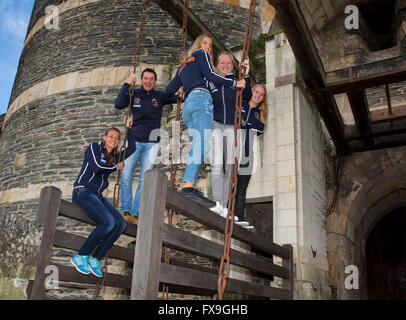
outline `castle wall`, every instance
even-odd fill
[[[124,80],[128,76],[135,52],[142,2],[129,0],[101,1],[94,0],[41,1],[35,3],[9,105],[0,136],[0,169],[0,240],[2,247],[0,254],[0,298],[18,297],[24,299],[27,281],[34,276],[37,252],[41,235],[42,226],[35,222],[40,190],[47,185],[53,185],[62,190],[63,199],[70,200],[73,181],[80,169],[84,150],[88,143],[99,140],[107,127],[115,126],[124,132],[122,121],[124,111],[115,110],[113,102]],[[181,29],[166,12],[162,11],[156,4],[151,3],[142,43],[141,62],[138,73],[145,67],[154,67],[158,73],[158,90],[165,87],[178,60],[181,44]],[[191,0],[190,7],[223,43],[240,43],[244,40],[245,24],[234,21],[246,21],[247,9],[221,2]],[[44,24],[44,9],[47,4],[57,5],[60,11],[59,30],[48,30]],[[162,119],[162,127],[170,133],[171,123],[175,116],[173,107],[166,107]],[[201,172],[200,186],[207,194],[209,190],[208,166],[204,166]],[[117,175],[112,175],[106,196],[110,197]],[[261,32],[261,19],[257,16],[254,27],[257,34]],[[178,224],[191,228],[188,221],[179,218]],[[64,222],[58,227],[71,230],[73,226]],[[166,162],[158,165],[161,170],[170,171]],[[58,256],[68,260],[69,254],[58,252]],[[85,234],[89,230],[80,228],[79,233]],[[178,176],[183,172],[181,165]],[[217,14],[221,18],[213,19]]]

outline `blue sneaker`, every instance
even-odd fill
[[[103,262],[91,256],[89,256],[88,261],[88,266],[93,274],[97,277],[103,277],[103,273],[102,273],[101,269]]]
[[[89,275],[91,272],[88,265],[88,257],[90,256],[76,254],[71,260],[71,262],[75,267],[77,271],[83,274]]]

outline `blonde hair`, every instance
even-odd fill
[[[210,35],[206,34],[202,34],[197,37],[189,50],[188,51],[186,56],[185,54],[181,56],[181,64],[184,64],[187,60],[190,56],[191,57],[194,52],[200,49],[201,49],[201,45],[203,41],[203,39],[207,37],[208,38],[212,39],[212,37]],[[209,52],[210,60],[211,65],[213,62],[213,58],[212,51],[214,50],[211,50],[210,54]]]
[[[256,87],[261,86],[264,90],[264,96],[262,102],[260,103],[261,111],[260,119],[265,125],[267,117],[268,113],[267,97],[267,93],[266,88],[264,85],[260,84],[256,84],[252,89],[253,92]]]

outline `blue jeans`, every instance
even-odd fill
[[[72,197],[72,202],[78,205],[97,225],[97,226],[90,234],[85,242],[79,250],[79,255],[91,255],[100,260],[103,258],[106,253],[125,230],[127,224],[121,215],[109,201],[95,191],[87,188],[77,188],[73,190]]]
[[[188,129],[189,136],[192,141],[192,147],[186,165],[183,181],[186,182],[193,182],[195,188],[200,170],[200,169],[206,155],[210,148],[210,141],[213,129],[213,103],[211,95],[207,90],[202,90],[198,89],[191,92],[185,101],[182,113],[183,120]]]
[[[142,180],[144,172],[153,168],[157,158],[159,149],[159,142],[150,142],[146,143],[136,142],[136,151],[129,157],[125,161],[125,165],[121,173],[120,192],[121,212],[129,212],[131,216],[139,216],[139,211],[141,194]],[[135,195],[133,203],[133,199],[132,182],[134,173],[139,161],[141,162],[140,169],[138,186]]]

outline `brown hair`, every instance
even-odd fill
[[[116,157],[118,154],[118,144],[109,154],[108,152],[107,162],[110,164],[115,164]],[[115,127],[112,127],[107,129],[104,135],[105,136],[111,131],[116,131],[119,135],[120,136],[121,134],[119,129]],[[103,145],[105,145],[104,142],[103,138],[102,141]]]

